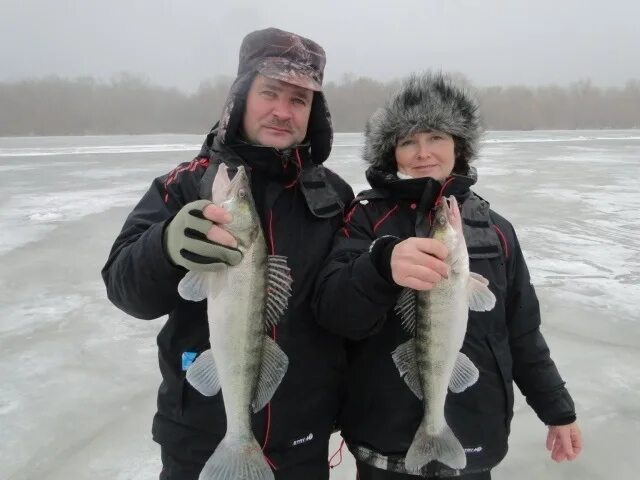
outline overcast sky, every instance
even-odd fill
[[[43,0],[0,0],[0,80],[12,80],[52,74],[68,77],[88,75],[106,79],[119,72],[126,71],[142,75],[155,83],[192,92],[203,79],[235,74],[239,46],[243,36],[251,30],[272,26],[296,32],[315,40],[325,48],[327,55],[326,80],[339,80],[346,72],[385,80],[432,68],[464,73],[477,86],[518,84],[535,85],[553,83],[563,85],[576,80],[590,78],[597,86],[621,85],[631,78],[640,78],[640,2],[636,0],[583,1],[573,0],[352,0]]]

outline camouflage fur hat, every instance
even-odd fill
[[[245,37],[240,49],[238,75],[240,76],[249,71],[253,70],[267,77],[288,83],[314,91],[322,91],[323,72],[326,61],[325,53],[322,47],[313,41],[299,35],[274,28],[268,28],[252,32]]]
[[[388,100],[384,107],[375,112],[366,125],[365,136],[364,158],[372,167],[388,172],[396,172],[395,149],[398,140],[413,133],[437,130],[451,135],[454,139],[456,158],[453,172],[465,175],[469,174],[469,165],[476,155],[482,131],[477,101],[467,90],[453,81],[450,77],[440,73],[427,73],[420,75],[412,75],[403,81],[401,88]]]

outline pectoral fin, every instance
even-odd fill
[[[183,299],[196,302],[204,300],[208,297],[213,298],[226,286],[227,278],[227,271],[228,267],[224,264],[220,264],[217,269],[209,272],[203,272],[189,271],[182,280],[178,283],[178,292]]]
[[[199,272],[189,271],[178,284],[178,292],[183,299],[195,302],[198,302],[206,299],[208,291],[208,277],[206,272]]]
[[[461,393],[469,387],[476,383],[479,377],[479,372],[477,368],[469,358],[464,353],[459,352],[449,385],[449,389],[454,393]]]
[[[487,279],[478,274],[471,272],[469,278],[468,286],[469,298],[469,308],[473,311],[489,311],[494,308],[496,300],[495,296],[488,287],[489,283]]]
[[[215,396],[220,390],[220,386],[218,374],[212,352],[208,349],[200,354],[192,365],[188,369],[186,375],[187,380],[193,388],[205,396]]]

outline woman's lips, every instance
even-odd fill
[[[439,166],[436,164],[431,164],[429,165],[424,165],[412,167],[415,169],[418,170],[425,170],[431,168]]]

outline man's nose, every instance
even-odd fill
[[[278,117],[279,119],[286,120],[290,119],[292,117],[292,113],[291,106],[288,101],[284,99],[280,99],[275,102],[272,112],[274,116]]]

